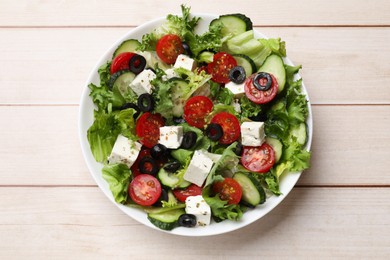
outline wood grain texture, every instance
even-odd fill
[[[134,257],[138,259],[190,259],[202,257],[208,259],[216,258],[237,257],[248,259],[270,257],[281,259],[305,258],[309,255],[313,258],[386,258],[390,253],[390,217],[390,207],[387,202],[390,197],[390,189],[310,189],[300,188],[294,189],[280,205],[262,219],[240,230],[218,236],[200,238],[177,237],[151,229],[136,222],[116,208],[97,188],[0,188],[0,205],[2,209],[0,216],[0,232],[8,235],[0,244],[0,259],[12,259],[17,251],[17,257],[52,258],[117,258]]]
[[[104,28],[40,29],[6,29],[0,30],[0,54],[2,58],[0,62],[0,104],[78,104],[89,74],[101,56],[115,42],[127,32],[130,28]],[[270,37],[282,37],[287,43],[288,56],[297,64],[303,64],[302,74],[313,104],[390,104],[390,65],[389,61],[390,45],[390,28],[257,28]],[[14,68],[19,68],[23,63],[23,71]],[[366,89],[373,88],[372,92]]]
[[[139,0],[127,1],[78,1],[74,0],[68,1],[35,1],[23,0],[17,1],[3,0],[0,9],[0,25],[6,26],[117,26],[138,25],[157,17],[165,16],[171,13],[180,13],[180,4],[184,3],[192,7],[192,12],[205,13],[216,13],[220,14],[231,13],[244,13],[251,18],[256,25],[376,25],[390,25],[390,19],[388,12],[390,5],[389,1],[374,0],[369,2],[361,0],[357,1],[348,0],[327,2],[319,0],[275,1],[245,1],[245,4],[239,5],[234,0],[218,1],[209,1],[205,0],[193,1],[185,0],[157,1],[143,1]]]
[[[2,134],[0,136],[0,154],[1,174],[0,185],[94,185],[82,156],[77,133],[78,106],[2,106],[0,112]],[[303,174],[299,184],[304,185],[390,185],[390,176],[387,171],[390,167],[390,146],[390,132],[388,128],[390,124],[390,106],[313,106],[314,126],[314,136],[312,150],[312,167]]]

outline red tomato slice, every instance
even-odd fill
[[[237,118],[233,115],[227,112],[222,112],[217,114],[212,118],[211,123],[215,123],[220,125],[222,127],[223,131],[223,135],[220,139],[219,142],[222,144],[230,144],[237,140],[240,136],[241,131],[240,124]]]
[[[140,136],[140,138],[139,142],[148,148],[151,148],[158,143],[160,135],[160,133],[159,128],[163,126],[164,126],[164,121],[163,117],[159,114],[151,114],[150,112],[146,112],[137,120],[136,127],[136,133],[139,138]]]
[[[154,204],[159,198],[161,194],[162,190],[160,182],[156,178],[151,175],[147,174],[142,174],[135,177],[131,182],[128,189],[129,194],[132,200],[136,203],[143,206],[150,206]]]
[[[224,52],[218,52],[220,53],[216,53],[213,57],[213,62],[209,63],[208,66],[207,71],[208,69],[208,74],[212,74],[212,80],[218,83],[227,83],[230,81],[229,77],[229,73],[231,69],[237,66],[237,63],[233,56],[230,55]]]
[[[159,58],[164,62],[168,64],[174,64],[176,60],[179,55],[184,53],[184,49],[182,45],[182,42],[179,36],[174,34],[168,34],[159,39],[156,46],[156,52]]]
[[[271,74],[270,74],[272,78],[272,84],[270,88],[266,91],[262,91],[257,89],[253,84],[253,80],[256,75],[257,74],[252,74],[245,82],[245,83],[244,87],[245,93],[248,98],[248,99],[257,104],[264,104],[270,102],[276,95],[278,91],[278,84],[276,78]],[[259,79],[262,80],[264,79]]]
[[[219,193],[219,197],[223,200],[227,200],[229,205],[230,204],[237,204],[240,202],[242,195],[242,189],[238,182],[235,180],[231,178],[225,178],[223,181],[214,183],[213,186],[213,190],[215,193]]]
[[[194,184],[191,184],[191,185],[184,189],[174,189],[173,192],[174,196],[181,202],[185,202],[186,198],[190,196],[194,196],[201,195],[202,193],[202,188]]]
[[[275,162],[275,155],[274,151],[272,147],[266,143],[263,143],[261,146],[257,147],[244,146],[243,149],[241,160],[242,165],[247,169],[253,172],[264,173],[268,172],[271,169]]]
[[[208,97],[204,96],[194,96],[187,100],[187,101],[184,107],[184,114],[183,116],[186,121],[189,125],[194,126],[198,128],[203,128],[205,124],[205,117],[212,111],[213,107],[213,103]]]
[[[114,58],[111,64],[110,70],[110,74],[113,74],[121,70],[128,69],[129,69],[129,62],[131,58],[132,57],[136,54],[135,53],[129,52],[125,52],[120,54]]]

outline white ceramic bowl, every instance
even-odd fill
[[[170,231],[164,231],[155,227],[147,218],[147,214],[141,210],[121,205],[115,202],[108,185],[102,177],[101,171],[102,165],[96,162],[91,152],[87,137],[87,130],[92,124],[94,119],[93,117],[94,105],[89,95],[90,92],[87,86],[89,83],[100,84],[99,76],[97,72],[99,67],[104,63],[112,58],[113,53],[119,44],[124,40],[133,38],[141,40],[143,34],[148,33],[165,21],[165,17],[161,17],[140,26],[130,31],[112,45],[112,46],[99,60],[92,70],[86,82],[80,103],[79,120],[79,135],[83,154],[89,170],[97,184],[107,197],[125,213],[137,221],[149,227],[173,234],[187,236],[207,236],[221,234],[239,229],[252,223],[261,218],[268,213],[280,203],[288,194],[294,186],[302,173],[294,173],[286,174],[282,179],[280,183],[280,190],[283,195],[277,196],[272,196],[262,205],[257,206],[255,209],[251,209],[244,213],[243,218],[239,221],[224,221],[220,223],[211,222],[213,223],[207,227],[188,228],[180,227]],[[211,20],[219,16],[208,14],[192,14],[202,18],[197,28],[198,33],[206,31]],[[312,112],[309,101],[309,116],[307,122],[309,132],[308,135],[307,149],[310,150],[312,139]],[[254,35],[258,38],[267,38],[262,34],[256,31]],[[286,63],[292,65],[292,63],[289,59],[285,59]],[[307,95],[306,88],[302,85],[303,92]],[[261,221],[256,224],[261,225]]]

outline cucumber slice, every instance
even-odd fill
[[[171,98],[172,98],[173,105],[173,109],[172,110],[173,116],[178,117],[182,116],[183,112],[183,110],[186,100],[182,96],[183,93],[187,92],[186,90],[188,87],[188,83],[184,80],[180,78],[172,78],[168,81],[173,81],[174,83],[171,90],[172,94]]]
[[[237,62],[237,65],[243,67],[246,73],[246,77],[248,77],[253,74],[257,70],[256,66],[254,62],[251,58],[246,55],[242,54],[235,54],[231,56],[233,56]]]
[[[252,176],[241,172],[237,172],[233,177],[233,179],[237,181],[240,185],[242,188],[242,196],[241,200],[245,203],[251,206],[255,206],[264,203],[266,199],[266,195],[264,190],[259,181]]]
[[[174,174],[176,173],[171,173],[167,172],[164,168],[161,168],[158,173],[157,176],[161,183],[163,185],[170,188],[185,188],[191,185],[191,183],[189,182],[184,180],[180,181],[180,179]]]
[[[136,50],[141,44],[138,40],[132,39],[131,39],[123,42],[118,46],[113,55],[113,59],[114,58],[120,54],[126,52],[135,52]]]
[[[230,34],[234,36],[235,36],[249,30],[252,30],[253,26],[251,21],[249,18],[242,14],[229,14],[225,15],[222,15],[218,18],[211,21],[210,26],[212,26],[218,24],[222,24],[223,26],[222,30],[221,31],[223,36],[226,36]]]
[[[305,123],[300,123],[300,124],[292,126],[290,130],[290,134],[295,137],[297,138],[297,142],[302,145],[305,145],[307,141],[307,127]]]
[[[111,90],[115,88],[117,88],[122,95],[128,91],[130,83],[133,81],[136,75],[132,72],[129,70],[121,70],[111,75],[109,82],[109,87]]]
[[[275,154],[275,163],[279,161],[282,155],[283,147],[283,145],[278,139],[270,137],[266,137],[265,142],[270,145],[273,149]]]
[[[263,65],[259,68],[258,72],[266,72],[272,74],[276,79],[279,85],[278,92],[279,93],[283,90],[286,82],[286,73],[284,65],[282,58],[277,55],[273,54],[274,55],[270,55],[264,62]]]
[[[171,230],[176,227],[178,226],[178,221],[179,217],[183,214],[185,214],[185,210],[183,209],[174,209],[169,211],[153,214],[155,213],[150,213],[148,214],[148,218],[152,224],[161,229],[166,230]]]

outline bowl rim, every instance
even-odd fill
[[[100,66],[112,58],[112,54],[120,43],[127,39],[136,38],[132,35],[141,35],[149,32],[166,20],[166,17],[159,17],[129,30],[105,51],[101,56],[91,71],[86,81],[83,86],[84,88],[81,96],[78,117],[78,132],[82,153],[88,169],[93,179],[109,200],[117,206],[124,213],[140,223],[153,229],[171,234],[183,236],[207,236],[218,235],[234,231],[249,225],[265,216],[286,198],[301,176],[302,172],[292,173],[285,174],[280,182],[280,189],[284,193],[279,196],[270,196],[264,204],[244,213],[243,218],[238,221],[224,221],[220,223],[213,223],[206,227],[200,227],[193,229],[180,227],[169,231],[162,230],[150,223],[146,216],[147,215],[144,211],[126,206],[116,203],[105,181],[101,176],[101,165],[94,160],[87,138],[87,134],[88,124],[93,116],[93,110],[94,106],[89,95],[90,91],[87,86],[93,82],[100,84],[96,79],[98,75],[97,71]],[[308,139],[306,145],[306,149],[310,152],[312,143],[313,131],[313,119],[310,99],[306,88],[302,80],[302,93],[305,94],[308,101],[308,106],[309,114],[306,123],[308,127]],[[200,24],[209,21],[218,17],[218,15],[207,13],[191,13],[192,16],[201,17]],[[255,37],[267,38],[265,35],[254,29]],[[284,60],[287,64],[293,65],[292,61],[285,57]],[[296,79],[300,78],[300,74],[296,74]],[[85,113],[91,111],[91,116]],[[100,167],[100,172],[96,172]]]

